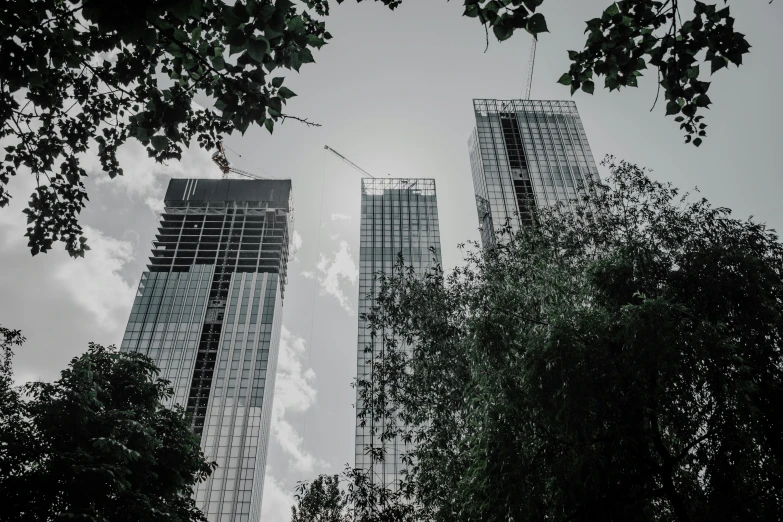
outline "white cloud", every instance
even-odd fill
[[[62,250],[56,248],[36,259],[36,268],[43,271],[39,279],[43,285],[55,285],[64,290],[69,299],[68,306],[79,306],[90,314],[100,328],[109,333],[123,327],[133,302],[136,286],[122,277],[121,272],[125,265],[134,260],[134,246],[132,241],[113,238],[90,226],[83,226],[84,234],[91,249],[81,258],[73,259]],[[26,249],[24,231],[26,227],[26,216],[20,211],[27,203],[25,196],[31,191],[34,183],[31,176],[23,176],[30,179],[19,180],[15,191],[17,195],[9,206],[0,210],[0,244],[9,249]],[[135,234],[137,243],[139,234]]]
[[[145,200],[145,204],[154,212],[158,214],[162,213],[165,208],[163,199],[152,196],[148,196]]]
[[[264,488],[261,511],[260,522],[278,522],[290,520],[291,516],[291,508],[294,504],[295,500],[293,494],[285,490],[283,485],[278,481],[267,470],[264,483]]]
[[[315,467],[326,464],[305,450],[303,437],[296,430],[287,417],[291,413],[304,413],[315,404],[317,393],[314,387],[315,373],[311,368],[305,368],[303,363],[306,354],[305,343],[303,339],[293,334],[283,325],[280,343],[271,430],[274,439],[288,457],[292,467],[303,472],[312,472]]]
[[[42,381],[41,376],[34,372],[29,372],[18,373],[20,372],[14,372],[13,377],[13,386],[17,387],[29,383]]]
[[[302,237],[297,230],[294,230],[290,240],[289,250],[290,254],[290,262],[295,262],[300,261],[296,255],[302,246],[303,245],[303,241]]]
[[[110,331],[120,327],[127,318],[128,309],[132,305],[135,287],[123,278],[120,273],[124,266],[134,259],[133,246],[131,242],[112,238],[89,226],[84,226],[84,232],[91,250],[86,253],[84,258],[70,259],[55,269],[54,277],[66,290],[70,295],[72,300],[93,315],[99,325],[106,330]]]
[[[184,150],[180,161],[173,160],[165,164],[158,163],[148,155],[145,147],[135,139],[131,139],[118,149],[118,160],[124,174],[113,179],[103,174],[99,161],[92,149],[81,157],[82,165],[89,174],[96,173],[97,184],[109,184],[118,190],[124,190],[132,198],[143,198],[153,211],[162,206],[162,202],[153,201],[164,191],[163,183],[168,177],[181,178],[218,178],[221,174],[218,168],[212,163],[210,153],[195,144]]]
[[[318,273],[317,278],[321,288],[321,295],[327,294],[331,295],[337,299],[341,307],[350,314],[354,314],[349,299],[342,288],[342,282],[347,282],[355,286],[359,274],[359,270],[351,254],[349,244],[345,241],[341,241],[339,245],[338,251],[334,253],[331,259],[321,254],[317,267]],[[313,273],[304,272],[301,274],[308,278],[312,278]]]
[[[331,220],[334,221],[351,221],[352,217],[349,215],[338,213],[335,213],[331,214]]]

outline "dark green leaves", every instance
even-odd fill
[[[154,149],[159,152],[163,151],[167,148],[169,143],[169,139],[165,136],[153,136],[150,141]]]
[[[278,91],[278,95],[282,98],[286,100],[296,96],[296,94],[285,86],[281,87],[280,87]]]
[[[261,37],[257,37],[248,41],[247,54],[255,61],[259,64],[262,64],[265,57],[270,48],[268,39]]]
[[[542,14],[535,12],[538,7],[544,0],[526,0],[522,2],[518,0],[512,2],[505,0],[464,0],[465,7],[464,16],[478,18],[483,25],[490,29],[499,41],[504,41],[511,37],[517,29],[523,29],[534,36],[540,33],[548,32],[546,20]],[[382,0],[386,3],[391,3],[387,0]]]
[[[534,35],[544,32],[548,32],[547,25],[544,16],[540,13],[535,13],[528,19],[527,23],[526,28],[530,33]]]
[[[569,85],[571,85],[572,81],[572,77],[568,74],[563,74],[559,79],[557,83],[568,86]]]
[[[243,31],[237,28],[232,28],[228,33],[225,39],[225,42],[233,46],[240,46],[244,45],[246,41],[246,37]]]
[[[116,349],[90,344],[89,351],[72,360],[56,382],[27,384],[24,389],[27,400],[20,400],[20,390],[11,388],[10,370],[0,373],[0,436],[3,448],[0,488],[3,492],[3,514],[9,520],[31,521],[63,519],[108,520],[115,522],[136,522],[140,520],[160,520],[161,512],[169,522],[203,522],[207,519],[197,508],[192,495],[193,488],[208,477],[216,465],[207,463],[201,450],[199,437],[191,431],[189,417],[181,407],[167,409],[162,403],[173,395],[169,383],[157,377],[158,370],[149,358],[135,353],[119,353]],[[18,338],[11,337],[9,341],[18,344]],[[10,352],[5,341],[1,346]]]
[[[77,218],[88,197],[80,158],[86,150],[96,150],[102,171],[112,178],[123,173],[116,152],[129,138],[139,140],[156,161],[178,160],[193,140],[209,149],[226,134],[245,131],[251,124],[271,126],[282,117],[282,102],[295,96],[289,89],[282,89],[283,75],[279,73],[270,88],[266,75],[279,68],[299,71],[302,65],[315,61],[311,50],[321,48],[331,37],[322,21],[314,19],[307,10],[298,12],[290,0],[239,0],[228,3],[199,0],[157,0],[135,4],[89,1],[78,9],[70,2],[13,3],[4,7],[0,29],[0,55],[6,72],[0,86],[0,117],[4,118],[0,138],[13,145],[0,164],[0,208],[10,201],[6,186],[19,169],[29,170],[40,182],[25,212],[29,221],[28,242],[32,254],[47,252],[58,240],[73,257],[80,257],[88,250]],[[213,101],[215,111],[191,104],[196,95]],[[329,7],[322,0],[310,0],[314,9],[323,11]]]
[[[699,81],[700,72],[699,61],[709,62],[712,74],[732,63],[739,65],[750,47],[743,35],[734,30],[734,20],[730,17],[728,8],[717,10],[715,6],[696,2],[692,19],[687,19],[677,2],[661,2],[652,0],[614,2],[607,7],[600,18],[591,19],[586,25],[587,40],[582,52],[568,51],[572,63],[569,69],[570,83],[561,79],[559,83],[571,86],[572,94],[587,72],[606,77],[604,85],[609,90],[618,90],[624,87],[637,87],[640,74],[649,65],[656,66],[667,115],[682,113],[688,118],[679,125],[691,139],[704,129],[698,128],[694,119],[702,108],[708,107],[710,98],[696,98],[706,92],[706,82]]]
[[[587,93],[589,94],[593,94],[595,86],[594,87],[594,82],[589,80],[582,83],[582,90]]]

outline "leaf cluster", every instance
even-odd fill
[[[49,250],[55,241],[61,241],[72,256],[82,256],[88,248],[77,218],[87,199],[81,156],[92,146],[96,148],[102,169],[112,178],[123,173],[116,150],[131,137],[145,145],[150,156],[159,162],[180,159],[183,149],[194,139],[204,148],[213,148],[222,135],[236,131],[244,133],[250,124],[264,125],[271,133],[275,123],[287,117],[282,106],[295,94],[283,85],[284,76],[271,76],[278,69],[299,70],[303,64],[314,62],[312,52],[331,38],[324,25],[289,0],[239,0],[230,5],[218,0],[157,0],[106,2],[91,0],[56,1],[36,0],[29,2],[10,2],[0,14],[0,137],[10,141],[0,167],[0,207],[9,204],[8,181],[23,167],[30,170],[38,183],[27,208],[29,246],[33,254]],[[210,100],[214,110],[192,105],[196,93]]]
[[[605,76],[604,85],[609,91],[638,86],[638,79],[650,65],[657,69],[659,88],[663,90],[667,116],[674,115],[685,135],[686,142],[699,146],[706,135],[706,127],[701,112],[712,104],[707,92],[711,83],[702,79],[700,63],[710,65],[710,75],[732,63],[738,67],[750,47],[743,34],[735,30],[728,4],[720,10],[716,5],[698,1],[694,2],[693,17],[683,22],[678,0],[621,0],[611,4],[600,17],[589,20],[585,31],[588,35],[583,51],[569,51],[569,57],[572,62],[569,72],[562,75],[558,83],[570,86],[572,94],[580,88],[591,95],[594,91],[594,76]]]
[[[422,276],[400,261],[392,275],[381,278],[377,306],[365,317],[384,349],[366,351],[372,377],[358,380],[358,412],[380,430],[365,451],[381,464],[386,452],[382,441],[397,438],[411,443],[400,490],[413,499],[417,520],[638,520],[642,521],[771,520],[783,517],[783,450],[779,435],[783,410],[783,247],[774,233],[758,223],[733,219],[728,210],[649,179],[643,169],[607,158],[612,175],[606,184],[594,183],[574,212],[553,208],[538,209],[536,224],[499,238],[495,248],[467,254],[467,265],[446,275],[439,267]]]
[[[187,414],[180,408],[167,409],[163,404],[172,394],[167,382],[156,377],[157,369],[150,359],[140,354],[125,354],[92,343],[85,354],[73,360],[55,383],[31,383],[21,389],[12,387],[9,378],[0,382],[0,390],[4,399],[0,408],[0,488],[3,492],[2,519],[36,522],[67,518],[121,521],[206,521],[205,517],[196,507],[192,495],[195,485],[210,474],[215,465],[204,461],[199,439],[191,431]]]
[[[416,508],[401,490],[393,489],[380,483],[366,470],[347,466],[339,475],[321,475],[311,482],[304,481],[297,484],[295,498],[297,503],[292,508],[292,522],[416,522]]]

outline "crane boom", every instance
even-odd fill
[[[523,99],[527,100],[530,99],[531,90],[535,59],[537,40],[535,36],[533,36],[533,39],[530,52],[525,90]]]
[[[375,177],[338,152],[325,144],[324,149],[328,150],[340,158],[354,168],[363,174],[371,178],[375,179]]]
[[[222,142],[217,142],[217,151],[212,155],[212,159],[219,167],[223,174],[223,179],[227,179],[229,174],[232,173],[245,177],[260,180],[270,179],[263,177],[232,167],[225,154],[225,151]]]

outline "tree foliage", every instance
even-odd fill
[[[299,71],[331,37],[322,18],[330,13],[328,0],[166,0],[102,2],[95,0],[33,0],[26,2],[7,2],[0,14],[0,139],[7,144],[0,168],[0,208],[9,203],[8,181],[24,166],[38,182],[25,210],[29,226],[26,233],[32,254],[48,251],[59,240],[72,256],[83,256],[88,249],[78,217],[88,198],[81,159],[88,150],[97,151],[102,169],[112,178],[123,173],[116,150],[130,139],[138,140],[156,161],[177,160],[193,139],[206,148],[213,148],[220,137],[256,124],[272,132],[276,123],[291,117],[312,124],[284,113],[284,104],[296,94],[284,85],[283,69]],[[605,86],[611,90],[637,85],[637,79],[648,65],[656,66],[668,113],[676,116],[688,140],[698,146],[706,133],[701,111],[711,104],[698,64],[709,62],[712,73],[731,63],[739,65],[750,48],[743,35],[736,31],[728,9],[696,1],[693,18],[682,23],[678,0],[626,0],[612,3],[600,17],[589,21],[584,51],[569,51],[572,66],[559,82],[592,94],[595,76],[605,75]],[[464,0],[465,16],[475,18],[501,42],[521,29],[535,36],[548,31],[543,0]],[[377,0],[394,10],[403,0]],[[205,108],[192,103],[197,95],[211,106]]]
[[[297,504],[292,507],[292,522],[415,522],[416,509],[403,490],[393,490],[378,484],[366,470],[346,466],[345,470],[340,475],[321,475],[311,482],[301,482],[297,484],[295,497]]]
[[[167,382],[156,377],[157,369],[151,360],[139,354],[125,354],[92,343],[85,354],[73,360],[55,383],[31,383],[20,389],[12,386],[10,365],[5,365],[0,387],[0,488],[3,492],[2,520],[37,522],[66,519],[129,521],[206,521],[205,517],[196,507],[192,495],[195,485],[210,474],[215,465],[205,462],[198,438],[190,429],[186,413],[180,408],[167,409],[161,402],[172,394]],[[18,332],[14,337],[4,330],[6,341],[3,346],[9,356],[11,343],[21,344]]]
[[[650,521],[777,520],[783,517],[783,364],[783,247],[774,233],[760,224],[731,218],[729,209],[712,207],[706,200],[680,195],[672,186],[651,181],[641,168],[608,159],[612,176],[605,185],[596,184],[574,212],[540,208],[536,225],[502,237],[495,249],[467,254],[467,264],[446,275],[438,267],[422,278],[400,261],[394,274],[381,279],[377,307],[366,316],[384,349],[368,352],[373,378],[358,381],[360,415],[375,418],[376,440],[398,437],[414,443],[401,490],[415,499],[416,519],[438,521],[516,520],[629,520]],[[365,450],[381,462],[383,449],[372,445]]]
[[[351,515],[347,508],[348,500],[346,493],[340,487],[340,475],[321,475],[311,482],[301,482],[297,484],[296,495],[297,505],[292,506],[292,515],[291,522],[347,522],[352,520]]]
[[[604,86],[611,91],[623,87],[636,87],[643,70],[652,64],[657,70],[659,89],[663,89],[666,115],[673,115],[686,135],[686,142],[699,146],[706,134],[702,111],[709,108],[712,102],[707,94],[711,82],[705,81],[700,66],[708,63],[711,75],[732,63],[738,67],[750,47],[743,34],[736,31],[727,0],[721,9],[718,5],[695,1],[692,18],[682,21],[682,14],[678,0],[656,1],[621,0],[612,4],[598,17],[587,22],[587,40],[583,51],[569,51],[569,57],[572,61],[569,72],[563,75],[558,82],[571,86],[572,94],[580,88],[591,95],[594,90],[593,75],[605,77]]]
[[[282,106],[295,94],[284,85],[284,76],[271,76],[280,69],[299,70],[302,64],[313,62],[312,50],[321,47],[330,36],[323,24],[289,0],[241,0],[229,5],[220,0],[153,0],[116,2],[35,0],[30,2],[9,2],[0,13],[0,115],[0,138],[14,137],[0,168],[0,206],[6,206],[10,198],[6,186],[22,165],[35,175],[38,185],[25,211],[30,225],[26,234],[33,254],[49,250],[54,241],[62,241],[71,256],[83,255],[86,245],[77,217],[87,198],[80,158],[94,142],[102,168],[111,178],[123,173],[117,158],[117,148],[131,138],[138,140],[157,161],[180,159],[182,151],[194,138],[203,147],[212,148],[222,135],[236,130],[244,133],[250,124],[264,125],[271,133],[276,122],[287,117]],[[198,93],[210,99],[214,110],[193,106],[193,98]]]

